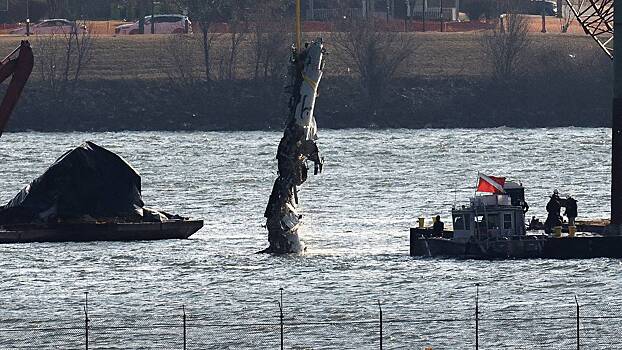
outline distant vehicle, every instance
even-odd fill
[[[153,16],[154,24],[154,34],[172,34],[191,33],[192,31],[191,23],[187,16],[174,14],[167,14],[165,15],[157,15]],[[139,34],[139,20],[133,23],[120,25],[115,28],[115,34],[122,35],[130,35]],[[152,16],[146,16],[144,20],[144,34],[151,34]]]
[[[547,16],[553,16],[557,15],[557,11],[558,11],[556,2],[550,1],[537,0],[533,1],[533,0],[529,2],[527,10],[528,14],[535,15],[542,15],[543,13]]]
[[[44,20],[30,26],[30,34],[66,34],[75,33],[82,34],[87,32],[87,27],[84,25],[78,25],[74,22],[66,19],[47,19],[49,20]],[[21,27],[10,31],[10,34],[23,35],[27,35],[27,29],[26,25]]]

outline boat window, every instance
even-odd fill
[[[459,215],[454,217],[454,221],[453,226],[454,230],[465,230],[464,219],[462,215]]]
[[[512,227],[512,214],[504,214],[504,229],[511,229]]]
[[[497,229],[501,227],[500,223],[500,219],[499,214],[490,214],[492,215],[487,215],[487,225],[488,229]]]
[[[464,217],[464,225],[466,230],[470,230],[471,218],[470,214],[465,214]]]

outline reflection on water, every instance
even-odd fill
[[[309,250],[304,255],[280,257],[254,254],[267,245],[263,213],[275,174],[275,153],[279,132],[183,133],[143,132],[103,133],[11,133],[3,135],[0,145],[2,159],[0,197],[4,203],[63,152],[89,139],[125,157],[143,175],[143,193],[147,205],[205,220],[205,227],[188,241],[114,242],[0,245],[0,301],[3,307],[0,320],[81,320],[83,293],[88,289],[93,313],[104,319],[122,315],[167,316],[185,304],[189,313],[205,315],[205,320],[271,320],[279,313],[275,303],[279,287],[285,288],[285,312],[296,319],[315,320],[376,317],[378,298],[383,300],[387,317],[422,317],[426,315],[453,315],[471,318],[475,282],[481,282],[481,298],[488,313],[515,308],[533,314],[546,310],[546,305],[572,304],[575,293],[584,303],[615,301],[620,289],[621,261],[605,259],[557,261],[541,260],[496,262],[417,259],[408,257],[408,229],[421,216],[440,215],[448,219],[451,206],[466,200],[473,192],[478,171],[523,182],[531,214],[543,217],[547,197],[554,188],[579,200],[579,218],[609,216],[610,132],[606,129],[585,129],[575,128],[525,130],[503,129],[485,130],[399,130],[381,131],[355,130],[322,132],[320,142],[326,158],[325,173],[311,178],[299,193],[305,224],[301,235]],[[550,312],[560,312],[552,306]]]

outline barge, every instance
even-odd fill
[[[99,241],[130,241],[176,239],[186,239],[203,227],[203,220],[176,219],[163,222],[126,222],[65,223],[49,224],[30,224],[8,225],[0,227],[0,244],[17,243],[48,242],[76,242]]]
[[[170,239],[186,239],[203,227],[203,220],[195,220],[146,207],[143,201],[141,190],[141,175],[120,156],[92,142],[87,141],[74,149],[67,152],[59,158],[40,176],[27,185],[7,204],[0,206],[0,243],[115,241],[155,240]]]

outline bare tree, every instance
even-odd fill
[[[567,4],[563,4],[563,6],[559,7],[558,8],[558,9],[560,16],[558,16],[560,21],[561,31],[562,33],[566,33],[573,22],[575,18],[574,13],[573,13],[571,8]],[[585,0],[580,0],[577,2],[581,2]],[[576,2],[578,1],[574,1],[572,2]]]
[[[288,55],[288,48],[292,45],[287,32],[284,28],[283,21],[274,21],[272,22],[254,22],[254,32],[251,41],[252,54],[254,70],[254,79],[260,79],[267,80],[279,76],[286,66],[285,62]]]
[[[202,36],[203,57],[205,72],[205,79],[208,83],[212,79],[211,66],[212,33],[210,31],[212,24],[223,19],[223,11],[228,2],[221,0],[178,0],[178,5],[183,9],[187,10],[191,20],[199,26]]]
[[[236,62],[240,47],[241,42],[246,38],[248,30],[248,20],[246,10],[246,0],[231,0],[231,12],[229,22],[229,51],[227,67],[227,78],[231,80],[235,79]]]
[[[366,95],[368,101],[374,104],[382,100],[385,95],[391,81],[404,64],[414,56],[417,47],[414,33],[389,32],[377,28],[374,20],[352,19],[342,25],[341,30],[332,36],[332,43],[335,49],[335,54],[346,66],[352,66],[354,72],[358,75],[361,87]]]
[[[56,18],[61,17],[60,14],[64,4],[62,3],[65,1],[59,0],[47,0],[46,3],[47,3],[48,11],[48,16],[51,18]]]
[[[200,65],[201,61],[200,38],[192,35],[180,34],[169,36],[164,36],[158,46],[154,51],[154,57],[156,58],[158,66],[160,66],[169,78],[171,85],[181,89],[192,88],[201,78],[201,72]]]
[[[78,86],[83,71],[90,61],[92,57],[92,50],[94,42],[96,38],[94,34],[86,31],[78,33],[78,23],[74,22],[74,28],[68,33],[46,35],[44,36],[37,36],[34,41],[37,52],[35,56],[38,61],[36,65],[40,78],[54,94],[57,99],[65,99],[71,93],[67,93],[68,89],[75,90]]]
[[[278,77],[286,65],[284,64],[291,42],[288,32],[288,28],[294,27],[288,20],[286,16],[286,12],[281,0],[259,0],[254,5],[251,12],[254,14],[252,32],[250,39],[251,56],[253,61],[254,74],[253,76],[255,80],[261,79],[265,80]]]
[[[495,28],[484,34],[481,38],[481,45],[483,52],[488,59],[492,67],[492,75],[495,80],[505,80],[515,78],[520,72],[520,64],[524,59],[527,52],[531,44],[531,40],[528,30],[528,23],[527,18],[515,12],[510,12],[504,15],[499,28]]]

